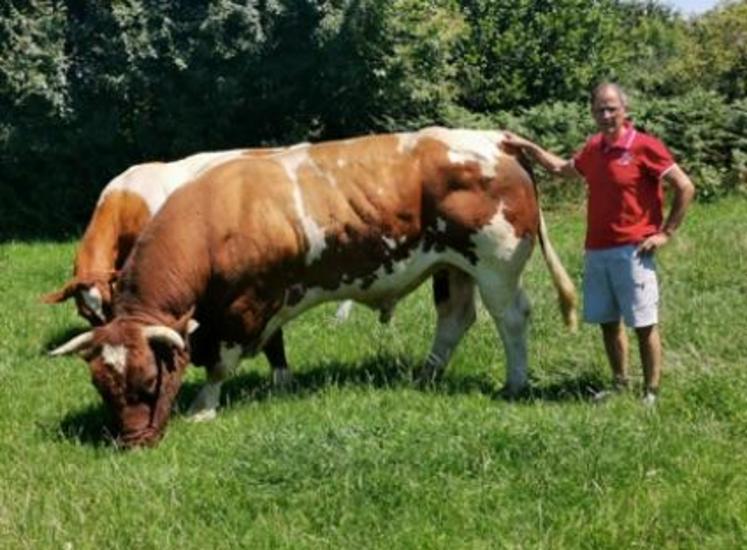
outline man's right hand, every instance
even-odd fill
[[[504,131],[504,138],[503,145],[506,145],[510,147],[514,147],[519,149],[523,149],[532,145],[530,141],[509,131]]]

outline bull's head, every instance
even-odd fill
[[[118,442],[125,447],[157,444],[162,436],[170,415],[172,406],[179,389],[189,358],[187,343],[187,322],[180,323],[184,327],[175,329],[164,326],[145,325],[141,322],[127,319],[116,319],[108,324],[79,335],[50,353],[55,356],[80,352],[88,362],[93,383],[116,418]]]
[[[76,276],[65,284],[62,289],[42,296],[42,301],[49,304],[60,303],[65,301],[72,297],[75,301],[79,315],[85,319],[93,326],[101,326],[112,319],[112,304],[117,273],[112,272],[104,275],[84,277]]]

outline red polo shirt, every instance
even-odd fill
[[[629,244],[636,244],[660,230],[663,219],[663,189],[660,178],[676,164],[662,141],[637,130],[630,124],[626,122],[624,134],[614,144],[609,144],[601,133],[590,137],[582,150],[575,154],[572,161],[576,170],[582,174],[587,184],[587,230],[585,248],[598,249]]]

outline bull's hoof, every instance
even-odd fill
[[[214,420],[217,416],[217,409],[204,409],[197,411],[190,411],[187,416],[187,421],[196,423],[205,422]]]
[[[294,379],[293,374],[289,368],[283,368],[281,369],[273,369],[272,374],[272,380],[274,388],[284,390],[290,388],[292,384]]]
[[[515,401],[525,399],[530,396],[530,387],[528,384],[518,385],[505,384],[499,392],[499,396],[508,401]]]
[[[436,384],[443,378],[443,369],[437,369],[426,366],[415,376],[414,381],[416,387],[422,389],[430,389],[436,386]]]
[[[335,314],[335,321],[339,323],[344,323],[348,318],[353,305],[353,302],[350,300],[346,300],[340,304]]]

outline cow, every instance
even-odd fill
[[[326,301],[351,299],[390,315],[398,301],[433,274],[438,326],[420,376],[428,381],[440,375],[461,338],[476,319],[474,293],[476,286],[503,342],[507,362],[506,393],[514,396],[528,386],[526,331],[530,305],[519,283],[521,273],[538,239],[556,288],[566,324],[575,325],[575,288],[549,242],[531,176],[514,152],[502,146],[503,132],[432,127],[415,132],[372,136],[316,144],[258,159],[236,159],[212,169],[190,185],[178,190],[145,230],[123,270],[112,322],[77,336],[51,352],[54,356],[84,351],[95,386],[116,417],[119,443],[125,447],[156,444],[162,437],[190,355],[187,327],[190,319],[211,326],[215,362],[206,365],[208,381],[192,404],[191,414],[212,418],[219,403],[221,383],[244,355],[254,355],[288,322],[309,308]]]
[[[174,162],[152,162],[133,166],[111,180],[102,190],[90,221],[76,252],[72,278],[61,289],[43,296],[42,301],[49,304],[60,303],[74,297],[78,313],[93,326],[103,325],[112,318],[112,303],[117,276],[140,233],[173,192],[205,171],[221,163],[241,156],[250,157],[270,155],[282,149],[239,149],[217,152],[199,153]]]

